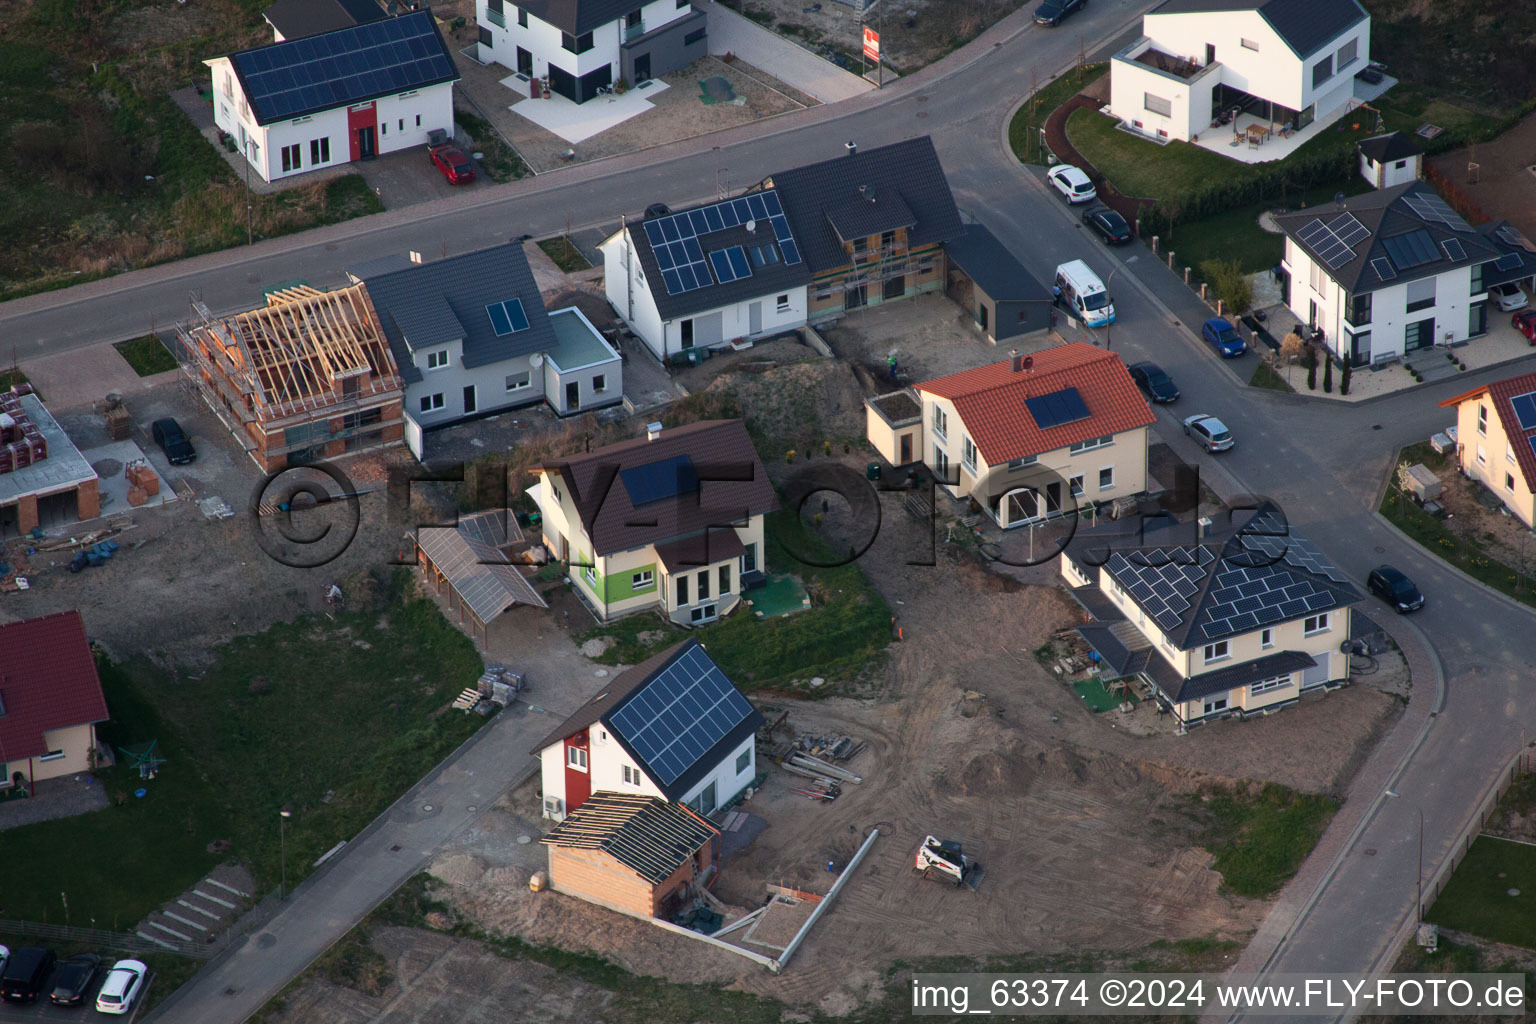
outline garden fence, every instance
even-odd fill
[[[76,941],[98,947],[141,953],[173,953],[200,959],[210,959],[219,948],[210,944],[182,943],[169,940],[163,943],[145,938],[137,934],[46,923],[0,919],[0,933],[12,936],[23,935],[59,941]]]

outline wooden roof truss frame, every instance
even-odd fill
[[[690,856],[719,834],[716,828],[683,805],[669,804],[659,798],[637,795],[600,792],[594,794],[542,841],[546,844],[566,848],[601,850],[655,885],[662,883]],[[680,856],[680,848],[688,851]]]

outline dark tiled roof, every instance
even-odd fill
[[[417,265],[409,263],[400,270],[374,272],[369,268],[379,260],[348,269],[350,276],[363,282],[378,314],[404,379],[411,383],[422,378],[413,364],[412,353],[463,338],[463,365],[473,368],[553,348],[556,342],[540,293],[520,244],[511,243]],[[486,308],[489,304],[519,298],[529,323],[528,329],[497,337]]]
[[[964,230],[950,189],[930,137],[920,137],[776,173],[769,180],[779,191],[795,237],[813,273],[846,267],[851,261],[831,221],[832,212],[841,210],[860,199],[860,185],[876,190],[877,197],[895,193],[916,221],[908,236],[908,245],[914,247],[945,241],[960,236]]]
[[[430,11],[423,11],[227,54],[259,124],[267,125],[384,96],[458,80],[460,76]]]
[[[1344,200],[1341,206],[1330,204],[1275,217],[1276,223],[1292,242],[1324,267],[1325,271],[1349,294],[1363,294],[1409,281],[1434,276],[1457,267],[1493,260],[1509,252],[1521,252],[1522,265],[1503,275],[1494,275],[1492,265],[1485,270],[1485,284],[1531,276],[1536,267],[1536,255],[1494,235],[1495,224],[1477,230],[1459,220],[1454,224],[1421,216],[1413,206],[1425,202],[1442,202],[1432,188],[1422,182],[1416,181],[1386,189],[1371,191]],[[1330,269],[1315,250],[1299,237],[1315,220],[1332,221],[1350,214],[1371,234],[1352,246],[1350,260]],[[1399,240],[1424,231],[1433,257],[1414,266],[1400,266],[1391,253]]]
[[[1366,17],[1368,13],[1354,0],[1227,0],[1169,0],[1151,13],[1197,13],[1256,10],[1298,56],[1305,58]]]
[[[1147,520],[1141,541],[1120,522],[1078,532],[1068,544],[1069,557],[1081,565],[1100,561],[1117,584],[1179,649],[1192,650],[1221,639],[1356,603],[1362,598],[1351,582],[1303,537],[1289,529],[1278,509],[1266,502],[1257,511],[1232,513],[1231,519],[1215,523],[1209,537],[1196,537],[1196,525]]]
[[[858,199],[827,210],[827,218],[840,240],[846,242],[900,229],[910,229],[916,226],[916,218],[900,193],[892,189],[860,188]]]
[[[599,556],[692,534],[713,527],[722,527],[779,507],[773,487],[741,420],[712,420],[665,430],[654,442],[642,437],[544,465],[541,471],[558,473],[570,492],[580,519]],[[619,475],[620,471],[683,456],[690,458],[700,483],[700,489],[646,504],[637,510]]]
[[[263,12],[263,16],[286,41],[310,36],[360,24],[383,20],[386,16],[384,9],[374,0],[278,0]]]
[[[1313,656],[1302,652],[1286,651],[1182,679],[1174,692],[1169,692],[1169,683],[1154,676],[1154,681],[1171,701],[1178,702],[1194,700],[1235,689],[1274,676],[1314,667],[1316,662]]]
[[[1118,355],[1081,342],[1073,342],[1033,354],[1031,370],[1014,373],[1009,360],[915,384],[915,389],[952,400],[965,429],[989,466],[1062,448],[1075,443],[1150,425],[1156,418]],[[1088,418],[1041,429],[1025,401],[1075,387],[1089,412]]]
[[[525,10],[533,17],[552,25],[567,33],[578,36],[614,21],[622,17],[641,6],[641,0],[522,0],[517,5],[520,9]]]
[[[1510,447],[1513,451],[1525,485],[1529,489],[1536,490],[1536,450],[1531,439],[1536,437],[1536,426],[1529,428],[1523,427],[1511,404],[1512,398],[1536,392],[1536,373],[1529,373],[1494,382],[1437,403],[1442,407],[1455,408],[1465,401],[1488,395]]]
[[[805,285],[811,273],[805,262],[785,263],[782,247],[778,248],[780,260],[776,263],[752,267],[752,274],[722,284],[717,281],[709,286],[673,294],[668,291],[656,255],[644,224],[720,205],[718,200],[631,222],[628,233],[649,289],[663,320],[670,320],[756,298],[786,292]],[[739,245],[750,251],[753,246],[778,244],[770,224],[765,220],[755,221],[755,230],[750,232],[741,224],[695,236],[707,261],[710,252]]]
[[[982,291],[995,300],[1027,300],[1050,301],[1051,293],[1028,272],[1007,247],[983,224],[966,225],[965,234],[945,242],[944,247],[951,261],[971,278]]]
[[[745,547],[734,529],[718,529],[655,545],[657,556],[669,573],[684,572],[739,557],[745,553]]]
[[[594,849],[603,851],[653,885],[661,884],[720,833],[711,824],[685,807],[651,796],[600,791],[591,795],[582,805],[540,841],[546,845],[564,848]]]
[[[1410,135],[1400,131],[1396,131],[1365,139],[1358,144],[1359,153],[1376,163],[1400,160],[1415,156],[1423,152]]]
[[[0,626],[0,764],[46,754],[45,732],[107,720],[108,711],[80,613],[71,610]]]

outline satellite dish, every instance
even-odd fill
[[[541,353],[535,353],[530,356],[530,367],[537,368],[543,365],[544,357]]]
[[[754,233],[756,229],[756,224],[755,219],[746,222],[746,230],[750,233]]]

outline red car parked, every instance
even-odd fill
[[[450,143],[430,147],[429,152],[432,161],[450,183],[454,185],[466,184],[475,180],[476,172],[473,164],[458,147]]]
[[[1536,310],[1528,310],[1515,313],[1512,317],[1511,326],[1525,336],[1532,345],[1536,347]]]

